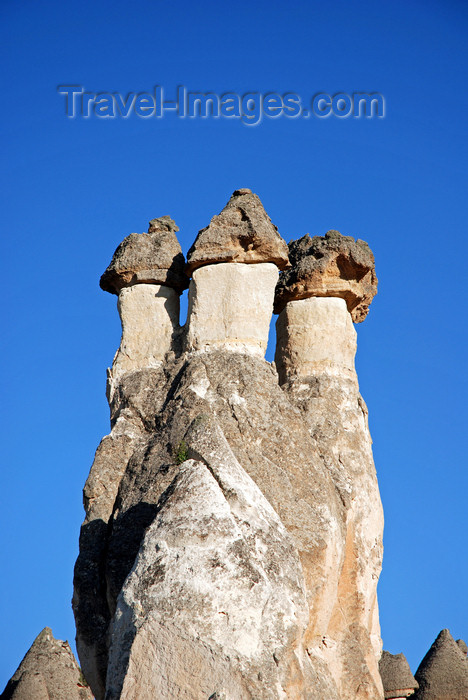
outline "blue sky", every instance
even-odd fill
[[[109,430],[104,374],[119,343],[120,326],[114,297],[99,290],[98,281],[117,244],[131,231],[146,231],[149,219],[169,213],[179,225],[181,245],[186,253],[197,233],[224,206],[234,188],[249,187],[256,192],[285,240],[333,229],[368,241],[375,254],[380,287],[367,320],[358,326],[358,369],[361,391],[369,407],[375,458],[386,518],[384,567],[379,587],[382,634],[386,650],[405,653],[414,671],[440,629],[448,626],[454,636],[468,638],[466,595],[467,467],[466,275],[467,129],[468,5],[452,0],[373,2],[151,2],[147,0],[65,3],[54,0],[3,0],[0,7],[0,48],[3,70],[1,127],[2,138],[2,287],[1,382],[2,478],[0,611],[4,631],[0,656],[0,687],[6,683],[36,635],[47,624],[58,638],[73,640],[75,631],[71,609],[72,575],[82,517],[81,491],[99,441]],[[226,119],[178,119],[174,114],[160,119],[67,119],[58,84],[78,84],[92,92],[145,92],[160,84],[173,96],[179,84],[193,91],[279,93],[294,92],[306,99],[317,93],[380,92],[386,99],[384,119],[264,119],[257,127]]]

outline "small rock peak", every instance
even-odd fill
[[[448,629],[443,629],[439,634],[417,669],[415,677],[419,684],[419,689],[415,695],[415,700],[440,700],[446,698],[453,700],[466,700],[468,696],[468,662],[463,650],[453,638]]]
[[[395,655],[383,650],[379,665],[379,671],[381,676],[384,689],[384,696],[386,700],[408,697],[413,694],[419,686],[411,671],[405,656],[401,653]]]
[[[468,654],[468,647],[466,643],[463,639],[459,639],[455,641],[462,652],[465,656]]]
[[[274,313],[280,313],[288,302],[313,297],[336,297],[343,298],[355,323],[363,321],[367,315],[369,306],[377,291],[377,281],[374,257],[367,243],[342,234],[335,230],[330,230],[323,236],[312,237],[308,234],[288,244],[291,268],[282,272],[276,289]]]
[[[226,205],[219,215],[213,217],[209,225],[200,231],[187,256],[187,274],[190,276],[194,270],[201,266],[224,262],[247,263],[274,263],[281,270],[289,266],[287,245],[268,216],[258,196],[246,188],[235,191]]]
[[[167,215],[161,217],[153,219],[149,222],[149,226],[148,233],[164,232],[169,231],[178,232],[179,228],[171,217]]]
[[[175,233],[180,229],[168,215],[150,220],[148,233],[133,233],[126,237],[116,249],[110,264],[100,279],[100,285],[103,290],[118,295],[122,288],[142,283],[166,285],[175,289],[180,293],[189,285],[184,272],[186,262]]]
[[[52,631],[49,627],[45,627],[36,638],[3,692],[0,698],[15,700],[45,700],[49,698],[67,698],[67,700],[91,700],[93,696],[84,678],[74,657],[68,642],[54,638]]]

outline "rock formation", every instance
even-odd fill
[[[379,663],[379,669],[384,689],[385,700],[395,699],[396,700],[402,700],[414,694],[416,688],[418,688],[418,684],[411,672],[410,668],[405,656],[402,653],[394,655],[384,650]]]
[[[50,629],[46,627],[37,637],[9,682],[0,698],[2,700],[92,700],[92,694],[78,666],[68,643],[54,638]]]
[[[468,696],[468,662],[465,649],[466,646],[462,639],[455,642],[448,629],[444,629],[439,634],[416,671],[415,677],[419,684],[419,689],[414,696],[414,700],[466,700]]]
[[[340,238],[340,269],[347,269],[346,285],[322,284],[318,294],[282,291],[295,274],[300,287],[302,271],[310,266],[297,254],[289,271],[287,248],[256,196],[248,190],[237,190],[219,216],[200,233],[188,255],[189,308],[186,326],[181,329],[173,306],[165,303],[153,314],[147,306],[140,314],[129,306],[126,316],[119,298],[123,328],[122,344],[108,377],[112,432],[101,441],[84,492],[86,516],[80,535],[80,553],[75,567],[74,598],[78,652],[83,670],[97,700],[168,698],[244,700],[384,700],[378,664],[381,653],[376,591],[382,556],[382,514],[367,424],[367,410],[359,392],[354,366],[356,339],[350,313],[370,303],[369,280],[377,281],[367,252],[365,273],[349,239]],[[120,295],[141,287],[170,286],[148,270],[171,269],[167,262],[176,249],[174,226],[163,244],[147,257],[147,234],[140,234],[127,258],[121,244],[112,261],[105,288]],[[275,303],[281,306],[275,367],[263,359],[277,285]],[[321,239],[325,258],[328,240],[334,257],[338,238]],[[127,286],[120,288],[121,270]],[[124,363],[119,354],[133,358]]]
[[[332,230],[323,237],[316,236],[311,239],[308,234],[289,244],[289,255],[292,266],[289,271],[282,275],[281,283],[278,288],[275,303],[275,312],[280,313],[287,301],[316,297],[336,297],[344,299],[354,322],[363,322],[368,312],[368,308],[377,290],[377,279],[375,272],[373,255],[368,245],[364,241],[342,236],[339,232]]]

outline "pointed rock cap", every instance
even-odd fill
[[[440,633],[419,666],[415,676],[419,684],[419,689],[415,695],[413,700],[466,700],[468,696],[468,661],[463,651],[453,638],[448,629],[444,629]]]
[[[368,313],[368,308],[377,291],[374,257],[368,245],[364,241],[341,235],[338,231],[331,230],[326,233],[324,237],[316,236],[312,238],[307,234],[303,237],[289,243],[289,256],[292,267],[281,274],[276,290],[274,313],[280,313],[287,302],[312,297],[339,297],[345,299],[348,309],[355,323],[363,321]]]
[[[1,696],[1,700],[65,700],[92,700],[93,696],[80,670],[68,643],[54,638],[51,629],[46,627],[37,637],[9,682]]]
[[[201,230],[187,255],[187,273],[189,277],[196,268],[206,265],[223,262],[248,263],[259,263],[270,262],[275,264],[282,270],[289,266],[287,245],[266,213],[258,196],[246,188],[236,190],[220,214],[213,217],[208,227]]]
[[[189,285],[184,273],[185,267],[185,260],[176,236],[178,228],[173,220],[168,215],[150,221],[148,233],[139,234],[133,233],[126,237],[117,248],[110,264],[99,280],[102,290],[119,295],[120,289],[140,283],[162,284],[173,288],[180,292]]]
[[[379,669],[384,689],[384,696],[386,700],[388,699],[410,697],[418,687],[418,684],[411,671],[405,656],[402,653],[394,655],[384,650],[379,663]]]
[[[456,642],[460,649],[463,653],[466,656],[468,653],[468,647],[466,643],[463,639],[457,639]]]

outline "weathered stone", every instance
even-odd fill
[[[327,297],[320,298],[312,297],[307,299],[289,302],[280,314],[276,323],[277,340],[275,360],[281,385],[290,377],[306,377],[318,372],[324,372],[346,376],[355,379],[354,359],[356,351],[356,333],[344,299]]]
[[[223,691],[229,698],[274,698],[281,688],[287,697],[301,697],[300,690],[312,682],[312,665],[301,643],[308,619],[308,608],[299,556],[292,540],[271,506],[235,458],[221,430],[209,418],[201,416],[189,430],[186,438],[189,450],[197,458],[184,461],[162,501],[158,514],[146,533],[134,566],[119,596],[112,631],[115,642],[110,650],[108,696],[130,699],[183,697],[206,698]],[[141,667],[148,664],[148,642],[151,646],[151,674],[141,674]],[[192,650],[188,656],[179,654],[183,647]],[[198,661],[196,677],[193,673],[193,657]],[[128,668],[121,663],[128,656]]]
[[[453,638],[447,628],[441,631],[417,669],[415,677],[419,685],[419,689],[414,696],[414,700],[466,700],[468,696],[468,661],[463,651]]]
[[[324,237],[316,236],[312,238],[308,235],[289,243],[289,256],[292,267],[281,274],[277,287],[275,301],[275,313],[280,313],[287,302],[312,297],[338,297],[344,299],[355,323],[365,320],[370,304],[377,291],[377,278],[375,272],[374,257],[367,243],[361,240],[356,241],[351,237],[343,236],[337,231],[329,231]]]
[[[234,192],[229,201],[219,215],[213,217],[208,227],[201,230],[187,255],[187,274],[204,265],[222,262],[253,263],[274,263],[280,269],[285,269],[288,265],[288,247],[266,213],[258,196],[247,189],[239,189]]]
[[[99,447],[85,490],[86,518],[80,535],[80,553],[75,569],[74,609],[77,625],[77,647],[84,672],[97,700],[166,698],[246,700],[384,700],[378,667],[381,649],[376,590],[382,555],[382,514],[364,406],[354,370],[355,334],[344,299],[306,299],[289,303],[282,316],[283,340],[279,340],[277,359],[282,385],[274,368],[263,360],[279,259],[272,254],[274,239],[252,234],[272,225],[254,195],[239,190],[211,227],[216,236],[201,239],[194,249],[188,321],[179,344],[154,366],[128,367],[114,379],[109,394],[112,430]]]
[[[139,284],[122,289],[119,294],[118,307],[122,325],[122,335],[119,349],[116,354],[109,376],[109,382],[113,386],[120,377],[127,372],[139,369],[155,367],[161,364],[166,354],[173,346],[173,342],[179,331],[179,294],[173,289],[164,285],[150,284]]]
[[[184,272],[185,260],[175,233],[179,230],[170,217],[166,216],[151,220],[148,233],[139,234],[133,233],[126,237],[117,248],[108,267],[101,277],[100,285],[103,290],[118,295],[122,288],[141,283],[156,284],[162,284],[173,288],[180,292],[188,286],[188,282]]]
[[[207,265],[194,271],[189,290],[189,307],[187,321],[187,349],[206,350],[221,347],[228,349],[248,352],[263,357],[267,348],[270,322],[272,314],[274,292],[278,277],[278,269],[273,263],[261,263],[254,265],[242,263],[220,263],[216,265]]]
[[[357,377],[354,369],[355,331],[343,300],[324,298],[289,302],[278,318],[278,343],[276,358],[281,384],[291,403],[299,409],[329,473],[345,509],[343,552],[339,567],[334,599],[327,601],[332,608],[324,640],[317,640],[308,651],[325,659],[339,688],[341,698],[368,698],[374,700],[383,693],[377,664],[381,654],[381,644],[376,589],[382,561],[383,516],[373,458],[367,419],[367,409],[359,393]]]
[[[466,656],[468,652],[468,647],[466,643],[463,639],[457,639],[456,642],[460,649],[463,653]]]
[[[15,673],[10,680],[1,696],[1,700],[92,700],[92,694],[78,666],[68,643],[54,638],[51,629],[46,627],[35,640]]]
[[[414,694],[416,688],[418,688],[418,684],[411,671],[405,656],[402,653],[394,655],[384,650],[379,663],[379,669],[382,680],[386,700],[394,699],[401,700]]]

